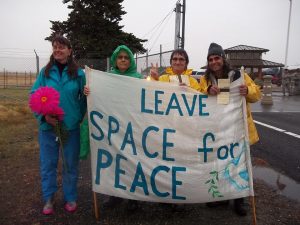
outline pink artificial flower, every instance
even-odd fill
[[[40,87],[40,88],[36,90],[33,94],[31,94],[29,101],[29,105],[32,111],[38,114],[46,115],[48,114],[52,114],[53,109],[57,108],[59,104],[59,92],[54,89],[55,88],[49,87]]]

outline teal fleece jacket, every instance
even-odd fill
[[[35,92],[39,88],[45,86],[52,87],[58,91],[60,95],[60,102],[59,106],[63,109],[64,113],[64,118],[63,122],[67,130],[72,130],[78,128],[86,112],[87,106],[86,101],[86,97],[83,93],[83,89],[86,82],[84,71],[82,69],[78,69],[78,78],[70,78],[67,71],[68,70],[67,66],[63,69],[61,77],[58,69],[59,68],[55,65],[51,67],[49,73],[49,77],[46,77],[44,72],[46,68],[43,68],[39,74],[37,79],[31,89],[31,94]],[[47,130],[52,129],[52,126],[47,123],[44,119],[43,115],[35,115],[39,122],[40,130]]]

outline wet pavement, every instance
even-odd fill
[[[251,111],[253,112],[254,118],[262,122],[269,123],[274,126],[293,131],[298,135],[300,134],[299,124],[296,118],[300,112],[300,95],[288,96],[284,96],[281,91],[281,87],[275,87],[272,93],[273,105],[263,105],[260,101],[251,105]],[[253,154],[257,157],[264,156],[264,160],[261,158],[255,158],[253,165],[253,175],[254,179],[262,181],[270,186],[275,189],[277,193],[284,196],[297,201],[300,202],[300,183],[293,179],[288,176],[286,172],[280,171],[282,170],[274,167],[275,163],[271,166],[267,161],[268,157],[272,157],[275,153],[274,147],[273,148],[270,154],[265,154],[259,155]],[[284,124],[280,123],[283,119],[275,114],[270,113],[284,113],[286,117],[290,117],[291,121],[296,124]],[[277,138],[273,136],[263,137],[261,135],[260,139],[266,139],[270,138],[272,139]],[[264,148],[258,150],[259,152],[264,151]],[[300,160],[300,156],[296,158],[298,158],[298,163]],[[258,146],[254,145],[254,149]],[[276,146],[279,146],[272,144],[272,146]],[[288,164],[284,167],[287,168]]]
[[[252,112],[300,112],[300,95],[288,96],[284,96],[281,91],[282,90],[278,88],[272,93],[273,105],[265,105],[261,104],[261,101],[257,102],[258,103],[251,104],[251,108]]]
[[[300,184],[295,181],[292,179],[280,173],[269,167],[255,166],[253,168],[253,175],[254,179],[258,179],[263,181],[274,188],[277,192],[277,193],[300,202],[300,194],[299,192],[300,188]]]

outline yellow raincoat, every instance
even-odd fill
[[[248,88],[248,93],[246,97],[247,117],[248,128],[250,145],[254,144],[255,143],[259,140],[258,134],[253,120],[250,108],[250,104],[248,103],[254,103],[261,99],[261,93],[259,88],[253,81],[249,76],[249,75],[245,73],[245,84]],[[200,77],[200,91],[205,94],[209,94],[207,92],[208,87],[212,84],[206,80],[205,76]]]
[[[192,72],[192,69],[187,69],[181,74],[184,75],[188,75],[189,81],[189,87],[190,87],[198,91],[200,91],[200,87],[199,84],[196,79],[191,76]],[[166,82],[170,82],[170,77],[172,76],[176,76],[176,75],[173,71],[171,67],[167,67],[165,73],[159,77],[159,81]]]

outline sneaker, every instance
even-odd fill
[[[240,216],[245,216],[247,215],[247,211],[244,203],[244,199],[242,198],[238,198],[240,199],[234,199],[234,211]]]
[[[72,213],[76,211],[77,209],[77,203],[74,201],[70,201],[72,202],[67,202],[64,207],[64,209],[68,212]]]
[[[50,215],[54,214],[53,204],[53,200],[51,197],[45,204],[43,208],[42,213],[45,215]]]

